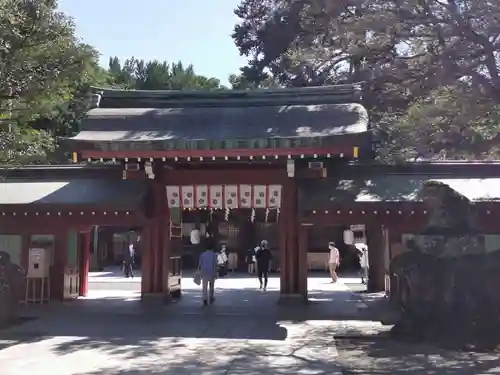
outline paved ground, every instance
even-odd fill
[[[135,289],[139,284],[136,280],[125,283],[114,275],[101,276],[101,280],[93,286],[89,298],[67,305],[53,306],[40,314],[40,318],[0,333],[0,375],[34,374],[39,375],[78,374],[82,375],[203,374],[245,375],[288,374],[335,375],[374,374],[378,375],[401,374],[417,375],[426,374],[440,375],[491,374],[500,372],[499,356],[476,353],[462,353],[448,352],[427,346],[407,346],[392,341],[386,334],[388,329],[376,321],[376,311],[369,307],[376,295],[361,301],[361,294],[352,292],[346,285],[354,284],[354,280],[347,278],[334,285],[327,283],[327,278],[318,277],[309,279],[311,303],[307,308],[294,309],[277,307],[278,279],[272,278],[269,292],[257,292],[255,279],[236,275],[218,281],[216,306],[200,307],[199,290],[188,277],[183,280],[185,293],[181,302],[165,307],[139,305]]]

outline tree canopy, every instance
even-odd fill
[[[219,79],[196,75],[192,65],[185,66],[181,61],[171,64],[166,62],[148,61],[131,58],[121,63],[117,57],[110,59],[108,69],[99,66],[99,51],[81,42],[75,34],[74,20],[58,10],[56,0],[0,0],[0,164],[69,162],[69,156],[57,148],[57,137],[70,135],[77,129],[79,122],[88,109],[88,97],[93,87],[114,87],[136,89],[213,89],[221,87]]]
[[[196,74],[192,65],[185,66],[181,61],[170,64],[165,61],[161,62],[156,60],[152,61],[139,60],[135,58],[127,59],[122,64],[116,56],[109,59],[109,74],[112,83],[124,88],[150,90],[170,90],[193,89],[216,89],[221,87],[219,78],[210,78]]]
[[[364,104],[368,108],[377,139],[378,157],[388,163],[411,159],[457,159],[464,158],[491,159],[499,157],[500,125],[500,3],[486,0],[242,0],[235,13],[239,19],[232,36],[240,53],[248,58],[248,64],[228,77],[232,89],[246,89],[364,82]],[[57,10],[57,0],[0,0],[0,164],[66,162],[70,157],[57,147],[59,138],[73,134],[88,109],[88,98],[93,86],[133,89],[222,89],[219,79],[196,74],[194,67],[181,62],[149,61],[132,57],[123,61],[113,56],[106,67],[99,66],[99,52],[76,37],[74,20]]]
[[[495,157],[497,150],[494,146],[499,128],[498,105],[500,101],[500,68],[499,63],[500,41],[500,3],[486,0],[344,0],[336,1],[314,0],[243,0],[235,12],[241,21],[235,27],[233,38],[242,55],[249,56],[249,64],[241,70],[245,81],[258,85],[271,77],[283,86],[300,86],[358,82],[364,82],[365,102],[381,140],[380,155],[390,161],[412,158],[434,158]]]

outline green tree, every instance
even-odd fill
[[[57,10],[57,0],[0,0],[0,115],[2,120],[0,134],[0,141],[3,150],[0,156],[0,163],[46,162],[55,148],[54,135],[68,135],[72,126],[70,118],[66,113],[69,108],[76,108],[75,102],[84,99],[75,97],[75,93],[80,94],[82,89],[102,73],[96,64],[98,53],[89,46],[80,43],[74,34],[73,20]]]
[[[162,62],[155,60],[151,61],[139,60],[133,57],[124,61],[123,65],[117,57],[114,57],[109,59],[109,67],[108,71],[114,84],[120,87],[130,89],[155,90],[172,90],[195,89],[216,89],[221,88],[220,80],[216,78],[210,78],[200,75],[196,75],[193,65],[184,66],[183,62],[179,62],[170,64],[164,61]]]
[[[462,158],[466,156],[491,155],[483,148],[492,146],[491,135],[497,130],[495,122],[485,115],[493,113],[500,100],[500,78],[498,21],[500,17],[500,4],[485,0],[471,2],[462,0],[367,0],[355,1],[345,0],[326,2],[322,0],[243,0],[235,12],[241,21],[236,25],[233,36],[240,53],[249,57],[249,65],[243,70],[244,80],[258,85],[268,78],[267,70],[281,85],[298,86],[358,82],[363,81],[365,85],[365,103],[383,142],[394,142],[395,146],[386,143],[384,154],[390,159],[392,155],[405,156],[407,150],[427,149],[426,157]],[[474,127],[474,136],[468,131],[457,132],[444,143],[440,137],[454,123],[460,123],[460,130],[464,125],[464,118],[468,127]],[[413,143],[400,150],[393,148],[400,144],[394,136],[403,137]],[[454,111],[436,111],[437,103],[453,104]],[[420,132],[404,132],[418,127]],[[474,105],[467,104],[472,97]],[[475,138],[470,143],[467,137]]]
[[[251,81],[246,77],[249,77],[245,73],[245,69],[242,69],[242,74],[231,74],[228,79],[232,89],[235,90],[245,90],[263,88],[270,88],[279,87],[280,85],[275,81],[271,75],[266,75],[264,79],[257,82]]]

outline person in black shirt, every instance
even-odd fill
[[[255,271],[255,250],[252,248],[247,250],[246,258],[247,270],[249,274],[253,274]]]
[[[260,289],[265,291],[267,289],[268,279],[268,275],[270,264],[272,257],[272,255],[268,247],[268,243],[266,240],[262,240],[259,248],[258,247],[255,255],[257,266],[258,279],[260,284]]]

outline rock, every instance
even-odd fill
[[[428,222],[424,230],[416,236],[407,246],[407,250],[394,258],[390,263],[391,285],[391,301],[402,310],[401,319],[395,325],[392,332],[398,338],[414,341],[432,341],[455,347],[464,347],[478,346],[491,349],[500,344],[500,257],[500,251],[487,253],[484,244],[484,236],[480,234],[476,222],[474,204],[445,184],[430,182],[421,189],[420,193],[428,212]]]
[[[22,268],[15,264],[11,263],[10,256],[7,252],[0,251],[0,328],[7,326],[18,318],[18,312],[19,304],[23,294],[25,282],[25,273]]]

